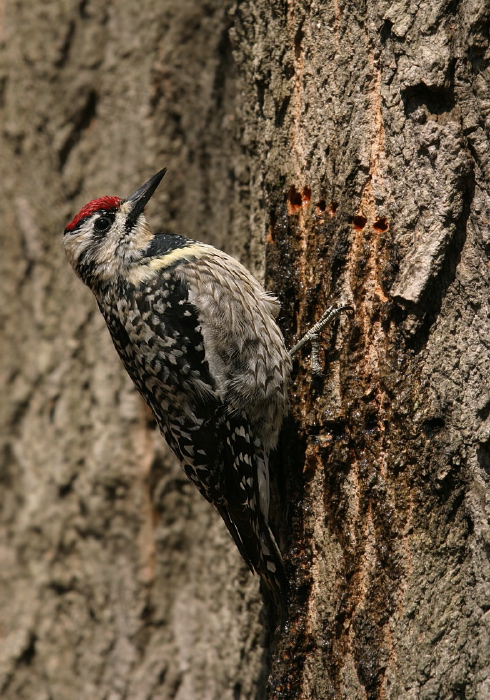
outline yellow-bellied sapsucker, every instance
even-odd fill
[[[162,433],[189,477],[204,497],[217,508],[249,568],[260,575],[276,602],[283,600],[287,584],[280,552],[269,525],[269,453],[277,444],[279,431],[287,408],[287,391],[292,362],[275,319],[280,307],[278,301],[267,293],[242,265],[219,249],[177,235],[151,232],[143,210],[165,174],[163,169],[127,199],[103,197],[86,204],[67,226],[64,233],[65,251],[74,270],[94,293],[124,366],[152,411]]]

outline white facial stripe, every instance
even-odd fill
[[[193,243],[184,247],[171,250],[167,253],[159,257],[150,259],[146,264],[137,263],[130,271],[127,278],[131,283],[136,285],[147,281],[152,278],[155,272],[169,267],[180,260],[188,260],[199,258],[207,253],[207,246],[199,243]]]

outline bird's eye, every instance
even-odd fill
[[[103,233],[109,230],[112,224],[112,218],[104,215],[97,218],[94,222],[94,229],[99,233]]]

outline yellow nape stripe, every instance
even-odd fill
[[[128,275],[128,281],[135,285],[149,281],[153,277],[155,272],[166,268],[182,259],[187,260],[198,258],[205,254],[209,247],[204,244],[197,243],[193,243],[188,246],[174,249],[163,255],[149,260],[148,262],[140,263],[131,268]]]
[[[173,264],[183,258],[187,259],[190,257],[194,258],[202,256],[206,252],[206,248],[204,245],[197,243],[193,243],[188,246],[180,248],[176,248],[160,257],[151,259],[147,265],[151,270],[159,270],[167,267]]]

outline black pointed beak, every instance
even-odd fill
[[[129,202],[133,205],[127,220],[127,224],[130,228],[135,224],[139,216],[144,210],[146,205],[154,193],[165,174],[167,169],[165,167],[152,177],[143,185],[132,194],[127,200]]]

